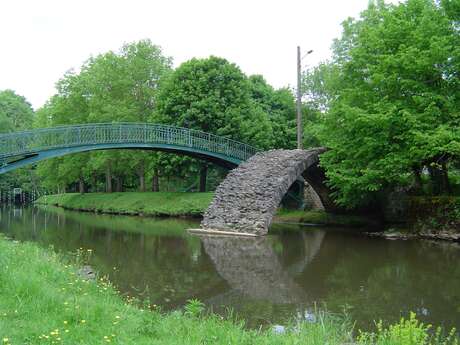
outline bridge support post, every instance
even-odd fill
[[[206,163],[202,163],[200,170],[200,178],[199,191],[202,192],[206,192],[207,176],[208,165]]]

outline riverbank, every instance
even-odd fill
[[[128,215],[159,216],[182,216],[201,217],[212,200],[214,193],[210,192],[204,193],[169,192],[124,192],[122,193],[89,193],[83,194],[71,193],[43,196],[37,200],[35,204],[57,206],[66,209],[78,211]],[[274,218],[274,222],[291,223],[301,223],[357,227],[362,226],[375,225],[374,221],[364,217],[348,215],[336,215],[327,213],[323,211],[309,211],[286,209],[279,209]]]
[[[388,230],[383,232],[366,232],[365,234],[372,237],[378,237],[385,238],[391,240],[404,240],[419,239],[426,240],[441,241],[460,242],[460,233],[450,231],[446,231],[426,232],[415,233],[409,230],[402,229],[400,230],[392,228]]]
[[[127,215],[158,216],[184,216],[197,217],[201,216],[208,206],[212,199],[214,193],[170,192],[124,192],[120,193],[89,193],[83,194],[75,193],[71,193],[43,196],[36,201],[37,204],[58,206],[67,209],[79,211]]]
[[[0,286],[0,340],[3,345],[26,344],[136,344],[267,344],[352,344],[385,344],[390,345],[409,344],[456,344],[452,336],[450,340],[441,336],[429,335],[429,327],[420,324],[414,316],[388,329],[383,328],[379,333],[363,333],[356,339],[352,338],[353,328],[350,321],[322,314],[313,322],[305,322],[285,328],[281,327],[253,330],[246,329],[243,323],[226,319],[203,311],[203,305],[197,301],[190,301],[183,310],[163,314],[158,307],[130,299],[124,300],[107,279],[84,280],[78,268],[84,264],[84,256],[89,252],[81,249],[78,256],[72,260],[32,243],[22,243],[6,239],[0,235],[0,275],[2,282]]]
[[[417,197],[411,198],[407,213],[407,225],[398,225],[397,230],[390,224],[384,225],[391,228],[383,232],[384,226],[379,220],[369,217],[351,215],[333,214],[317,210],[303,210],[279,209],[273,219],[274,223],[309,224],[370,229],[368,235],[384,237],[390,239],[422,239],[460,241],[460,198],[444,197]],[[71,193],[43,196],[35,202],[40,205],[50,205],[78,211],[125,215],[193,217],[201,217],[213,198],[214,193],[168,192],[124,192],[122,193]]]
[[[413,196],[406,200],[405,223],[390,228],[386,231],[379,233],[370,233],[368,235],[382,237],[389,239],[416,239],[439,240],[460,242],[460,197],[456,196]]]
[[[114,287],[106,280],[88,281],[79,277],[77,266],[64,262],[65,259],[49,250],[41,248],[34,244],[14,242],[0,237],[0,275],[2,282],[0,286],[0,332],[2,344],[103,344],[107,343],[120,344],[225,344],[342,344],[350,340],[351,328],[347,322],[338,322],[324,316],[321,323],[306,323],[295,331],[276,335],[271,331],[245,330],[242,323],[223,319],[215,315],[202,313],[202,304],[196,301],[188,304],[183,311],[163,313],[155,307],[143,309],[131,301],[124,301],[117,293]]]

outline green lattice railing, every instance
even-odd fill
[[[165,125],[142,123],[103,123],[101,124],[92,124],[65,126],[4,134],[0,134],[0,166],[5,166],[7,161],[15,157],[26,156],[54,150],[81,147],[90,147],[96,149],[100,146],[114,148],[129,144],[134,147],[138,144],[142,147],[151,147],[185,149],[190,152],[196,151],[202,155],[208,153],[233,162],[244,161],[257,152],[255,148],[249,145],[223,137],[200,131]]]

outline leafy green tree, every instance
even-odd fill
[[[262,107],[251,99],[251,85],[247,78],[237,66],[222,58],[212,56],[205,59],[193,59],[180,65],[163,83],[157,98],[158,116],[161,122],[182,127],[196,129],[215,134],[229,137],[235,140],[245,141],[260,147],[269,147],[272,136],[271,124]],[[207,165],[203,164],[201,168],[201,191],[205,190]]]
[[[313,76],[311,91],[316,97],[318,104],[325,107],[325,113],[320,128],[320,138],[323,144],[331,149],[321,157],[321,164],[326,170],[328,179],[335,192],[338,203],[350,207],[371,202],[387,189],[396,186],[418,186],[421,182],[420,173],[425,166],[431,170],[434,184],[443,192],[449,192],[447,171],[453,159],[458,159],[460,151],[460,129],[459,125],[460,83],[458,72],[460,68],[460,34],[444,9],[432,0],[410,0],[394,6],[380,1],[373,1],[358,20],[350,19],[343,23],[343,36],[334,43],[334,58],[328,65],[320,66],[315,75],[321,78],[315,81]]]
[[[148,40],[144,40],[124,45],[119,52],[110,52],[91,58],[83,64],[79,73],[69,72],[56,84],[58,92],[39,113],[37,124],[53,125],[104,122],[145,122],[154,121],[155,97],[159,85],[160,79],[169,73],[171,62],[170,58],[164,57],[160,48]],[[95,152],[88,155],[70,156],[64,158],[62,162],[66,167],[63,171],[74,172],[66,176],[72,180],[77,180],[80,186],[80,191],[85,190],[84,182],[95,184],[98,176],[105,176],[106,191],[112,191],[114,180],[118,190],[122,189],[123,181],[128,174],[132,172],[137,174],[139,181],[138,185],[140,190],[146,190],[145,170],[150,164],[149,160],[156,160],[155,155],[151,155],[144,152],[130,152],[114,151]],[[39,170],[44,179],[57,179],[61,182],[70,183],[69,181],[50,173],[49,168],[53,168],[53,164],[42,164]],[[82,166],[91,166],[93,170],[89,169],[81,169]]]
[[[442,7],[445,11],[448,17],[452,19],[453,21],[453,25],[457,28],[455,29],[460,30],[460,2],[457,0],[441,0],[441,3],[440,1]]]
[[[263,76],[257,75],[249,76],[250,90],[250,97],[254,104],[255,109],[262,113],[261,117],[264,117],[263,124],[267,118],[269,122],[265,125],[265,130],[259,126],[255,127],[256,130],[261,132],[264,137],[266,142],[261,146],[264,148],[283,148],[287,149],[296,147],[296,117],[295,102],[293,94],[289,89],[285,88],[276,90],[266,82]],[[268,138],[267,133],[272,135]]]
[[[17,94],[11,90],[0,91],[0,133],[12,132],[30,128],[33,126],[34,112],[30,104],[24,97]],[[33,170],[29,168],[25,168],[5,175],[0,175],[0,190],[10,190],[11,188],[20,186],[25,190],[29,191],[38,188]]]
[[[245,119],[249,119],[251,114],[251,103],[249,95],[249,85],[246,77],[237,66],[224,59],[212,56],[206,59],[193,59],[180,65],[163,84],[157,99],[159,119],[166,123],[189,128],[197,129],[218,135],[229,136],[235,139],[242,140],[242,124]]]
[[[34,112],[31,106],[23,96],[17,95],[13,90],[0,91],[0,125],[0,132],[1,132],[31,128],[33,120]]]
[[[0,133],[10,132],[13,131],[14,127],[12,122],[10,118],[3,113],[0,113]]]

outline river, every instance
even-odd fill
[[[414,310],[422,321],[450,328],[460,326],[460,245],[446,242],[388,240],[368,237],[348,229],[274,224],[268,236],[259,238],[203,237],[188,234],[185,229],[198,227],[198,220],[166,218],[161,219],[81,213],[51,207],[45,208],[38,207],[16,208],[7,207],[0,210],[0,231],[11,238],[22,241],[34,241],[45,247],[52,246],[57,252],[74,253],[80,248],[91,255],[89,262],[100,274],[109,278],[124,295],[135,296],[160,306],[165,310],[180,308],[188,299],[197,298],[215,312],[225,314],[230,309],[250,327],[267,326],[277,324],[284,325],[290,320],[313,320],[315,310],[327,308],[329,312],[341,314],[345,311],[356,323],[358,329],[373,329],[373,319],[392,323]]]

